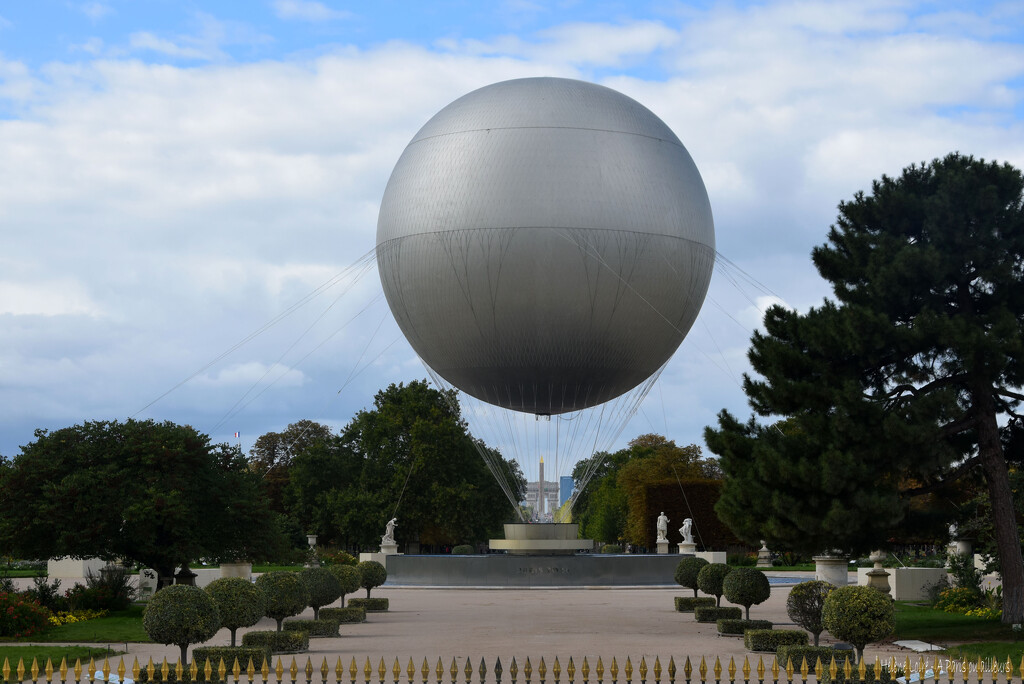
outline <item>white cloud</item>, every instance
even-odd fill
[[[129,39],[131,48],[138,50],[148,50],[172,57],[190,59],[197,59],[204,60],[211,59],[218,55],[217,51],[212,51],[207,47],[202,47],[182,45],[171,40],[159,37],[150,32],[137,32],[131,34]]]
[[[0,314],[56,316],[65,315],[80,315],[97,316],[101,314],[100,309],[84,290],[82,283],[68,278],[35,283],[27,282],[0,281]]]
[[[107,4],[100,2],[87,2],[79,5],[79,10],[95,23],[104,17],[110,14],[115,10]]]
[[[280,387],[295,387],[303,385],[306,379],[301,371],[279,364],[269,365],[256,361],[233,364],[213,374],[204,374],[198,377],[196,383],[202,387],[232,387],[247,388],[256,384],[273,384]]]
[[[275,12],[279,18],[290,20],[297,20],[313,22],[323,22],[348,19],[353,16],[351,12],[332,9],[323,3],[306,0],[274,0],[273,5]]]

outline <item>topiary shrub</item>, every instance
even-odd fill
[[[366,608],[349,606],[341,608],[323,608],[320,612],[320,619],[336,620],[339,624],[366,622]]]
[[[189,644],[205,642],[214,636],[220,627],[220,616],[216,602],[204,591],[198,587],[186,585],[171,585],[155,593],[148,603],[143,614],[143,627],[151,639],[157,643],[178,645],[180,649],[180,663],[187,663],[187,648]]]
[[[309,594],[309,605],[313,608],[314,620],[318,619],[320,607],[328,605],[336,600],[341,596],[342,588],[340,583],[334,574],[326,567],[315,567],[302,570],[299,575]]]
[[[694,597],[697,597],[698,585],[698,575],[701,569],[709,564],[705,558],[693,557],[685,558],[679,562],[676,568],[674,578],[676,583],[682,586],[693,590]]]
[[[305,631],[311,638],[318,637],[335,637],[339,636],[339,622],[335,620],[322,619],[304,620],[286,620],[283,624],[284,631]]]
[[[193,649],[193,660],[199,669],[200,674],[205,670],[206,661],[210,662],[212,673],[215,678],[222,659],[229,674],[236,660],[243,672],[248,668],[250,661],[256,671],[260,671],[265,661],[269,666],[272,653],[269,648],[263,647],[197,647]]]
[[[24,596],[16,593],[2,592],[0,596],[0,636],[18,638],[32,636],[45,630],[49,624],[50,611]]]
[[[719,619],[742,619],[742,609],[738,607],[699,606],[694,609],[694,615],[697,622],[717,623]]]
[[[379,562],[370,560],[361,562],[357,566],[361,577],[360,586],[366,589],[366,598],[369,598],[371,589],[384,584],[387,578],[387,573],[385,567]]]
[[[719,634],[739,635],[742,636],[746,631],[751,629],[762,630],[769,630],[773,628],[773,622],[766,620],[734,619],[718,619],[717,626]]]
[[[816,665],[819,658],[823,665],[823,669],[825,673],[834,657],[838,668],[843,668],[846,657],[844,653],[835,651],[831,647],[799,645],[781,645],[776,650],[776,661],[784,668],[791,659],[795,671],[800,671],[802,667],[802,662],[806,659],[809,673],[816,673]]]
[[[837,639],[848,642],[855,647],[858,661],[863,657],[863,651],[866,644],[882,639],[890,635],[895,629],[893,602],[888,596],[871,587],[863,586],[842,586],[831,591],[825,599],[822,612],[822,623],[825,629]]]
[[[269,648],[273,654],[302,652],[308,650],[309,642],[309,636],[307,632],[301,631],[250,631],[242,635],[242,647],[251,647]]]
[[[466,544],[455,545],[451,550],[451,555],[471,555],[474,553],[474,549],[472,545]]]
[[[606,544],[601,547],[601,553],[608,554],[622,554],[622,546],[618,544]]]
[[[349,600],[349,607],[358,607],[362,608],[367,612],[387,612],[389,609],[389,600],[386,598],[354,598]]]
[[[745,619],[750,619],[749,609],[751,605],[764,603],[770,596],[771,588],[766,575],[760,570],[748,567],[739,567],[725,575],[722,583],[723,594],[727,601],[745,607]]]
[[[341,589],[341,606],[345,607],[345,596],[353,593],[361,587],[361,574],[356,566],[346,564],[330,566],[328,568],[339,582]]]
[[[711,607],[715,607],[716,603],[714,597],[675,597],[675,607],[678,612],[694,612],[695,608],[700,606]]]
[[[787,601],[787,614],[794,623],[810,632],[813,636],[813,645],[818,647],[820,634],[824,629],[822,622],[822,612],[825,599],[829,593],[835,589],[835,585],[821,580],[814,580],[800,583],[791,588]]]
[[[277,630],[281,632],[283,619],[300,613],[309,603],[309,595],[304,583],[300,579],[297,573],[281,571],[274,571],[262,575],[257,578],[255,584],[265,593],[267,601],[266,615],[276,620]]]
[[[699,570],[697,578],[697,585],[700,590],[706,594],[712,595],[716,597],[716,605],[720,606],[721,597],[723,593],[723,583],[724,579],[733,569],[727,565],[719,563],[710,563]]]
[[[254,626],[267,612],[267,596],[260,587],[244,579],[236,577],[217,578],[203,589],[216,603],[220,614],[221,626],[229,629],[231,637],[230,647],[236,647],[236,628]]]
[[[747,630],[744,634],[744,644],[747,649],[753,651],[766,651],[775,652],[778,647],[784,645],[807,645],[807,633],[801,630],[784,630],[767,629],[763,630]]]

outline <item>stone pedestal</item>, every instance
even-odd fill
[[[243,561],[237,561],[232,563],[221,563],[220,568],[221,577],[237,577],[251,581],[252,567],[251,563]]]
[[[874,564],[873,569],[867,573],[867,586],[874,588],[889,596],[891,589],[888,580],[890,574],[883,568],[882,563],[887,554],[881,550],[876,550],[868,557]]]
[[[812,557],[816,564],[815,579],[828,582],[836,586],[844,586],[848,584],[848,561],[846,557],[830,556],[825,555]]]
[[[380,549],[380,553],[384,555],[394,555],[398,553],[398,546],[396,542],[390,542],[388,543],[382,543]]]
[[[772,563],[771,552],[767,547],[765,542],[762,540],[762,546],[758,552],[756,567],[761,568],[772,568]]]
[[[680,542],[678,545],[679,554],[696,555],[696,544],[693,542]]]
[[[667,539],[666,539],[656,541],[657,547],[657,554],[669,554],[669,543]]]

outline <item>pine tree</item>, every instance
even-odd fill
[[[740,535],[751,539],[756,531],[779,546],[816,543],[820,549],[862,550],[883,544],[885,530],[909,525],[910,499],[948,488],[956,480],[980,471],[987,483],[1004,586],[1004,622],[1024,621],[1024,569],[1002,439],[1019,417],[1024,368],[1024,176],[1013,167],[953,154],[929,164],[911,165],[897,178],[884,177],[840,206],[838,220],[812,256],[819,273],[832,284],[835,299],[802,315],[775,306],[765,316],[765,333],[755,333],[749,355],[759,379],[745,378],[744,388],[757,415],[785,419],[782,425],[743,424],[723,411],[717,430],[707,430],[708,447],[721,456],[727,484],[718,510]]]

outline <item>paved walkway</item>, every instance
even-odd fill
[[[675,612],[673,597],[690,594],[680,587],[651,588],[459,589],[381,587],[372,594],[390,599],[391,611],[370,614],[366,623],[341,625],[341,638],[311,639],[309,654],[317,668],[325,657],[332,668],[339,656],[346,666],[354,656],[361,667],[368,656],[375,666],[383,656],[389,668],[397,656],[404,668],[410,657],[419,668],[425,657],[432,668],[441,656],[447,669],[455,656],[462,667],[467,656],[476,667],[483,656],[490,667],[497,656],[506,667],[514,655],[521,666],[528,655],[535,666],[542,655],[550,667],[556,654],[564,666],[571,655],[578,665],[586,655],[593,665],[599,655],[608,663],[614,655],[622,665],[628,655],[637,666],[642,655],[651,664],[657,655],[665,665],[672,655],[680,665],[687,655],[699,662],[700,656],[724,656],[723,665],[734,655],[739,666],[748,654],[754,667],[758,656],[745,651],[741,637],[719,637],[715,625],[695,623],[692,614]],[[773,586],[770,600],[751,609],[751,618],[772,620],[778,628],[794,628],[785,611],[789,586]],[[129,644],[125,662],[130,667],[134,656],[141,662],[177,659],[177,647],[152,644]],[[916,663],[917,654],[890,644],[868,646],[868,656],[896,657],[899,662],[908,656]],[[221,630],[209,644],[228,645],[228,630]],[[273,621],[266,619],[251,629],[274,629]],[[823,645],[832,643],[826,633],[822,635]],[[310,608],[301,617],[313,617]],[[305,665],[306,653],[297,660]]]

